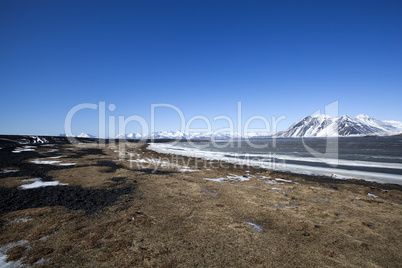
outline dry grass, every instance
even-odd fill
[[[202,169],[196,172],[180,172],[174,167],[157,167],[159,172],[151,173],[154,167],[142,169],[138,162],[118,161],[117,148],[101,148],[104,154],[84,154],[87,148],[97,148],[96,145],[65,145],[54,155],[66,155],[62,162],[77,162],[73,168],[50,171],[48,175],[61,182],[90,188],[107,189],[134,185],[135,191],[131,194],[122,196],[116,204],[94,214],[89,215],[79,210],[69,210],[64,207],[41,207],[10,212],[2,216],[3,224],[0,231],[0,245],[25,239],[30,242],[10,249],[7,253],[9,260],[20,260],[31,265],[44,258],[43,267],[108,267],[112,266],[131,267],[186,267],[190,266],[287,267],[334,267],[398,267],[402,261],[401,230],[402,225],[401,192],[399,187],[384,191],[389,186],[370,183],[362,185],[358,182],[336,181],[322,179],[321,183],[312,181],[303,176],[227,165],[227,169],[220,168]],[[215,182],[202,179],[224,177],[229,173],[244,176],[247,170],[255,177],[243,182]],[[142,147],[131,144],[128,150],[144,158],[170,157],[146,150]],[[15,187],[21,184],[19,176],[0,180],[1,187]],[[293,180],[282,184],[268,184],[260,176]],[[248,222],[257,224],[264,228],[262,232],[257,231]],[[375,194],[380,198],[367,197],[368,192]],[[195,160],[190,160],[189,167],[195,167]],[[30,219],[29,221],[16,223],[18,219]],[[283,190],[272,190],[278,186]],[[76,156],[82,150],[82,156]]]

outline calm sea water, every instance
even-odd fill
[[[177,154],[198,156],[203,153],[207,158],[221,158],[232,163],[241,159],[249,159],[258,160],[262,163],[261,166],[272,167],[276,169],[292,171],[302,173],[329,175],[350,178],[360,178],[378,181],[402,184],[402,137],[341,137],[337,139],[331,138],[302,138],[254,139],[248,142],[244,140],[230,143],[226,141],[189,143],[177,143],[173,146],[164,145],[166,150]]]

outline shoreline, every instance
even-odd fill
[[[278,174],[278,176],[294,177],[298,177],[303,178],[303,180],[315,182],[320,183],[343,184],[353,184],[357,185],[375,187],[387,189],[394,189],[402,191],[402,186],[401,184],[382,182],[366,180],[362,179],[350,178],[334,178],[334,177],[316,174],[296,173],[288,171],[276,170],[272,170],[262,167],[255,166],[242,164],[238,164],[217,159],[212,160],[196,157],[192,157],[184,155],[179,155],[172,153],[158,152],[147,148],[149,144],[143,149],[152,151],[155,154],[164,159],[171,158],[172,154],[187,160],[181,162],[188,163],[192,163],[196,162],[201,163],[212,163],[220,165],[219,163],[224,163],[226,169],[232,170],[237,169],[244,170],[248,170],[252,169],[256,172],[262,173],[267,172],[274,174]],[[195,168],[197,168],[197,164],[195,164]]]
[[[265,156],[274,161],[264,161],[263,154],[257,155],[258,154],[224,152],[208,151],[198,150],[195,148],[186,148],[171,146],[167,143],[165,144],[151,143],[148,147],[149,150],[164,154],[174,154],[186,157],[190,157],[200,158],[206,160],[221,161],[241,166],[257,167],[278,172],[289,172],[295,174],[311,176],[320,176],[343,180],[362,180],[387,184],[395,184],[402,185],[402,175],[387,173],[383,173],[368,171],[346,169],[331,167],[324,167],[318,166],[287,163],[283,164],[275,162],[275,159],[284,160],[291,160],[292,156],[278,156],[267,153]],[[394,163],[381,163],[346,160],[336,160],[336,166],[347,165],[344,163],[353,163],[351,167],[360,165],[362,166],[366,165],[373,166],[378,165],[394,167],[400,169],[402,165]],[[293,158],[300,161],[316,163],[322,162],[314,158],[297,157]],[[335,160],[326,158],[325,163],[331,164]]]

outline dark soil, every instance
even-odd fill
[[[133,186],[127,186],[119,188],[104,190],[106,189],[90,189],[79,186],[55,186],[51,187],[46,187],[22,190],[13,188],[4,188],[0,187],[0,215],[10,212],[30,208],[36,208],[50,206],[63,206],[69,209],[76,210],[83,210],[88,214],[92,214],[104,208],[112,205],[116,203],[120,196],[129,194],[133,192]]]
[[[85,149],[81,149],[81,150],[77,152],[73,152],[73,154],[69,156],[69,158],[73,158],[78,159],[84,157],[82,156],[95,155],[105,155],[105,154],[102,149],[92,148],[87,148]]]
[[[96,189],[84,188],[80,186],[58,186],[29,189],[24,190],[15,188],[4,188],[0,187],[0,215],[10,212],[30,208],[36,208],[50,206],[63,206],[69,209],[76,210],[83,210],[88,214],[94,213],[108,206],[112,205],[118,200],[120,196],[132,193],[133,189],[132,185],[120,188],[106,189]],[[36,151],[24,151],[17,153],[11,152],[17,147],[28,145],[39,147],[43,146],[44,144],[33,143],[34,139],[29,136],[0,136],[0,154],[0,168],[18,168],[19,172],[5,173],[0,173],[0,178],[17,177],[25,176],[30,177],[39,178],[43,181],[52,181],[53,177],[47,175],[49,171],[75,168],[72,166],[64,166],[41,164],[36,164],[27,162],[28,159],[41,158],[45,156],[51,156],[53,153],[47,153],[41,154]],[[72,154],[69,158],[79,158],[90,155],[104,155],[103,150],[94,148],[84,148]],[[69,144],[67,137],[45,137],[48,142],[55,144],[55,146],[46,148],[53,149],[58,149],[57,144]],[[110,161],[99,161],[98,166],[106,166],[111,168],[105,172],[114,172],[117,168],[125,168]],[[86,139],[87,143],[92,140]]]
[[[11,177],[19,177],[23,176],[36,177],[40,178],[44,181],[51,181],[52,179],[50,176],[46,175],[49,171],[56,170],[69,169],[74,167],[72,166],[62,166],[42,164],[37,164],[26,162],[27,159],[31,159],[43,157],[44,155],[34,151],[25,151],[18,153],[12,153],[15,147],[8,147],[0,150],[0,168],[10,168],[8,167],[18,168],[19,172],[7,173],[0,173],[0,178]]]
[[[125,182],[126,180],[126,178],[124,177],[117,177],[109,179],[114,182]]]

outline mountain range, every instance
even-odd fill
[[[328,137],[351,136],[367,136],[371,135],[386,136],[394,135],[402,133],[402,122],[396,121],[381,121],[363,114],[353,117],[346,115],[339,117],[334,117],[318,114],[319,115],[308,116],[291,125],[287,130],[280,132],[275,135],[265,132],[250,132],[243,134],[235,132],[193,132],[171,131],[166,131],[152,132],[151,134],[133,133],[123,135],[119,135],[115,138],[124,139],[216,139],[243,138],[265,138],[274,136],[279,138],[298,137]],[[94,136],[82,133],[74,137],[80,137],[93,138]]]
[[[83,138],[96,138],[96,136],[85,133],[81,133],[78,135],[71,135],[61,134],[58,136],[64,137],[68,137]]]
[[[240,138],[256,138],[271,137],[273,134],[262,132],[250,132],[242,135],[236,132],[193,132],[171,131],[160,131],[158,132],[153,132],[150,134],[146,135],[139,133],[132,133],[125,135],[118,135],[117,138],[136,139],[213,139],[217,140],[221,139]]]
[[[344,115],[340,117],[333,117],[319,114],[312,116],[308,116],[291,125],[287,130],[277,134],[277,137],[326,137],[349,136],[366,136],[371,135],[386,136],[398,134],[402,133],[402,122],[394,121],[381,121],[362,114],[355,117],[351,117],[347,115]]]

